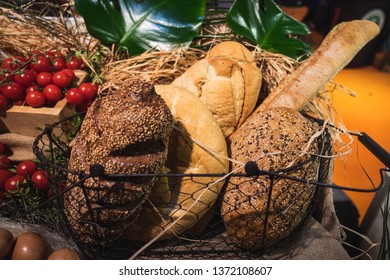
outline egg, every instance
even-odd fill
[[[48,260],[80,260],[80,257],[78,253],[74,250],[70,248],[64,247],[55,250],[49,255]]]
[[[7,256],[11,249],[13,245],[14,239],[13,234],[8,230],[4,228],[0,228],[0,259],[4,259]]]
[[[19,235],[16,240],[15,246],[12,253],[12,260],[42,260],[47,259],[50,252],[50,246],[46,241],[40,234],[33,232],[24,232]]]

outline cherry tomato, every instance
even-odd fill
[[[43,170],[36,170],[38,171],[34,172],[31,178],[31,180],[36,188],[43,190],[48,190],[50,186],[48,178],[48,174],[47,171]]]
[[[57,51],[53,50],[50,51],[46,51],[45,54],[45,56],[50,59],[57,58],[55,57],[60,57],[61,55],[62,54]]]
[[[50,70],[51,65],[50,63],[50,59],[46,57],[43,55],[39,55],[34,59],[33,58],[32,63],[31,65],[32,69],[38,72],[38,73],[43,72],[49,72]]]
[[[28,68],[29,66],[30,61],[28,57],[22,56],[18,56],[17,59],[18,63],[18,67]]]
[[[52,79],[53,75],[51,73],[47,72],[41,72],[37,74],[36,81],[38,85],[44,87],[50,84],[52,84]]]
[[[21,73],[15,75],[15,81],[21,85],[21,86],[28,87],[32,85],[35,80],[35,75],[30,70],[26,69]]]
[[[60,71],[63,72],[70,76],[72,80],[73,80],[73,79],[75,76],[75,74],[73,70],[71,69],[66,68]]]
[[[84,95],[85,99],[90,99],[94,98],[97,93],[97,90],[95,86],[91,83],[83,83],[79,85],[79,89]]]
[[[39,89],[38,85],[34,85],[36,84],[29,86],[31,87],[26,88],[26,94],[29,92],[35,91],[39,91]]]
[[[57,86],[53,84],[49,84],[51,85],[47,85],[43,90],[43,94],[45,95],[46,100],[50,101],[51,102],[55,102],[59,101],[62,97],[62,93],[60,88]]]
[[[36,80],[36,77],[39,72],[36,71],[32,69],[30,69],[31,72],[34,76]]]
[[[82,92],[77,88],[72,88],[68,90],[66,94],[66,99],[69,104],[73,105],[77,105],[81,104],[84,100],[85,98]]]
[[[43,55],[44,54],[40,51],[38,50],[32,50],[29,54],[29,59],[32,59],[35,55],[35,57]]]
[[[5,151],[5,147],[6,148],[4,143],[0,141],[0,155],[3,155]]]
[[[8,106],[9,102],[8,103],[8,98],[6,97],[2,94],[0,94],[0,110],[2,110]]]
[[[72,81],[72,77],[65,73],[64,71],[65,69],[55,73],[54,74],[52,78],[53,83],[57,86],[61,88],[64,88],[70,85]]]
[[[33,91],[26,94],[26,101],[28,105],[34,108],[36,108],[40,107],[44,105],[46,101],[45,95],[42,93],[38,91]]]
[[[23,95],[24,89],[19,83],[15,82],[11,82],[3,87],[2,90],[4,96],[10,99],[15,100],[21,98]]]
[[[0,169],[0,190],[4,190],[5,183],[10,177],[14,176],[14,172],[13,174],[11,171],[4,169]]]
[[[95,91],[96,91],[97,94],[99,87],[100,86],[96,83],[92,83],[92,87],[93,86]]]
[[[10,73],[7,69],[6,71],[3,71],[2,75],[2,79],[0,79],[4,82],[13,82],[14,80],[14,75],[11,75],[11,71]]]
[[[13,71],[17,69],[17,63],[15,59],[16,58],[11,57],[7,57],[9,58],[4,59],[1,64],[1,68],[6,69],[10,71]]]
[[[3,155],[1,155],[0,158],[0,169],[7,169],[11,166],[11,162],[9,158],[7,156]]]
[[[54,71],[59,71],[66,68],[66,62],[64,57],[55,57],[54,59],[53,57],[52,63],[52,67]]]
[[[18,164],[16,170],[16,174],[24,176],[31,176],[36,170],[37,172],[37,167],[36,163],[30,160],[25,160],[27,161],[23,161]]]
[[[83,64],[83,60],[79,57],[75,55],[70,58],[70,59],[66,61],[66,67],[69,69],[75,70],[80,69]]]
[[[15,191],[19,189],[20,185],[24,182],[26,178],[24,176],[20,175],[13,175],[12,177],[8,178],[6,182],[5,181],[4,190],[7,192],[12,194]]]

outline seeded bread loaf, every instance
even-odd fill
[[[231,177],[228,186],[223,198],[221,213],[226,226],[228,236],[235,245],[247,249],[257,249],[271,246],[289,235],[301,222],[305,216],[310,205],[316,189],[314,185],[310,185],[305,181],[317,181],[319,163],[318,158],[301,167],[282,174],[303,180],[306,182],[298,182],[277,177],[271,182],[270,177],[265,175],[248,179],[247,177]],[[235,159],[232,165],[232,170],[244,173],[243,166],[247,161],[255,161],[261,170],[272,170],[277,171],[303,163],[319,152],[317,140],[311,141],[311,137],[319,131],[318,125],[308,120],[298,112],[284,108],[274,108],[265,112],[259,112],[251,118],[252,122],[245,122],[230,138],[230,145],[231,157]]]
[[[346,66],[362,47],[379,33],[379,27],[373,22],[362,20],[339,23],[325,38],[318,49],[306,60],[271,93],[244,123],[230,137],[230,150],[233,161],[232,171],[243,170],[243,165],[249,161],[255,161],[260,170],[279,172],[286,169],[281,175],[287,175],[303,181],[288,180],[279,176],[270,176],[266,175],[250,178],[242,178],[232,177],[223,197],[222,208],[222,214],[229,238],[235,245],[247,249],[262,249],[272,246],[286,237],[295,230],[307,214],[316,188],[308,181],[318,181],[319,169],[319,157],[311,157],[320,153],[318,145],[321,134],[317,125],[302,116],[299,112],[339,70]]]
[[[69,170],[89,173],[90,164],[99,164],[103,166],[106,174],[151,174],[160,173],[166,160],[170,135],[173,128],[173,118],[168,107],[162,98],[156,94],[152,85],[139,80],[131,80],[111,95],[96,100],[88,110],[71,152],[69,163]],[[129,224],[136,218],[141,206],[147,198],[157,178],[141,177],[117,181],[98,178],[89,178],[84,183],[84,189],[78,186],[72,189],[64,195],[64,210],[71,227],[78,238],[84,242],[94,244],[107,244],[119,237]],[[77,174],[69,176],[69,185],[79,180]]]

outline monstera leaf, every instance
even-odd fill
[[[189,44],[198,33],[202,23],[205,11],[206,0],[75,0],[75,7],[78,13],[83,17],[89,33],[94,37],[107,44],[115,44],[120,47],[127,49],[131,54],[135,55],[153,47],[158,47],[162,49],[168,49],[176,46]]]
[[[299,35],[304,35],[309,33],[308,27],[304,24],[297,21],[285,13],[271,0],[265,0],[261,9],[258,0],[236,0],[229,11],[226,19],[229,26],[235,33],[244,37],[260,47],[266,50],[276,53],[280,53],[295,58],[309,52],[310,48],[306,43],[299,39]]]

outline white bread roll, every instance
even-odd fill
[[[198,97],[183,88],[171,85],[155,85],[156,91],[166,102],[174,118],[176,128],[172,134],[168,151],[168,158],[166,164],[167,171],[173,174],[185,174],[190,173],[195,174],[226,173],[230,170],[227,158],[227,147],[225,139],[219,126],[210,112]],[[128,239],[144,241],[148,241],[163,233],[158,239],[165,239],[179,234],[189,229],[203,216],[207,213],[216,200],[225,181],[216,182],[221,177],[197,177],[192,180],[188,177],[178,178],[161,178],[153,189],[148,202],[144,204],[138,219],[129,227],[123,237]]]
[[[200,60],[192,66],[171,84],[185,88],[200,98],[207,106],[217,121],[226,138],[237,128],[241,125],[254,109],[259,95],[262,79],[262,75],[260,70],[256,65],[255,59],[251,53],[246,47],[239,43],[230,41],[220,43],[212,48],[208,53],[205,59]]]

